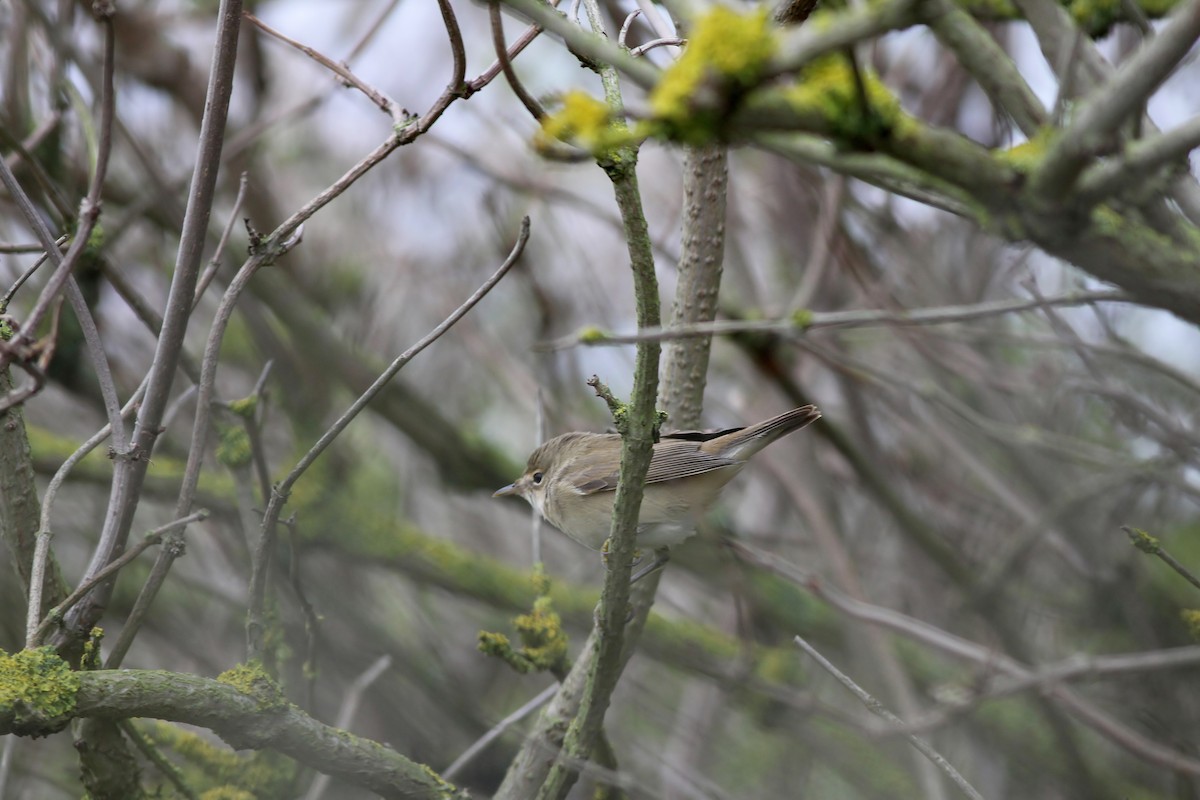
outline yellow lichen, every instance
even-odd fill
[[[200,800],[256,800],[256,795],[248,791],[236,787],[228,786],[220,786],[215,788],[205,791],[199,795]]]
[[[580,90],[572,90],[562,96],[562,109],[543,118],[537,142],[537,147],[544,148],[556,140],[578,144],[596,155],[607,155],[617,148],[632,143],[633,137],[622,121],[613,118],[609,108],[605,103]]]
[[[24,650],[11,655],[0,650],[0,716],[11,716],[13,733],[35,737],[44,736],[59,731],[69,722],[80,686],[80,676],[49,646],[32,650]]]
[[[766,6],[745,14],[722,6],[717,6],[695,21],[683,54],[664,74],[650,95],[650,102],[660,134],[690,142],[702,142],[714,136],[722,114],[731,109],[738,95],[753,87],[777,49],[777,40]]]
[[[586,326],[579,331],[577,335],[578,341],[583,344],[593,344],[602,342],[608,339],[608,334],[597,326]]]
[[[285,707],[288,703],[282,690],[258,661],[252,661],[234,667],[218,676],[217,681],[231,686],[246,695],[255,699],[262,710]]]
[[[900,108],[899,100],[874,73],[862,69],[857,76],[852,65],[843,55],[834,54],[816,60],[802,70],[797,83],[786,91],[787,100],[796,111],[803,114],[817,113],[836,138],[854,142],[873,141],[912,122]]]
[[[104,635],[104,629],[96,625],[91,630],[85,643],[81,660],[81,670],[97,670],[103,667],[101,645]]]
[[[539,566],[533,573],[532,582],[538,595],[529,613],[518,615],[514,620],[514,625],[523,645],[518,649],[513,647],[508,637],[501,633],[481,631],[478,637],[478,649],[482,652],[502,659],[520,673],[558,670],[566,664],[568,645],[568,637],[563,629],[560,616],[554,609],[550,594],[551,583]]]
[[[1033,137],[1026,141],[1007,149],[994,151],[995,156],[1022,172],[1030,172],[1042,163],[1049,145],[1057,133],[1056,128],[1046,127],[1039,130]]]
[[[1180,611],[1181,618],[1187,627],[1189,634],[1194,641],[1200,641],[1200,610],[1190,609],[1185,609]]]

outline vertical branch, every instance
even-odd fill
[[[7,544],[16,562],[16,569],[27,595],[31,594],[36,556],[40,514],[31,450],[21,405],[0,411],[0,528],[0,540]],[[42,558],[41,601],[31,601],[29,616],[40,619],[43,610],[57,604],[67,595],[68,591],[57,562],[50,551]],[[0,394],[8,394],[14,388],[10,368],[6,366],[0,373]]]
[[[638,344],[628,425],[622,430],[623,446],[608,549],[608,569],[597,612],[595,628],[555,699],[539,718],[538,724],[512,763],[496,798],[536,797],[540,800],[559,800],[567,795],[578,776],[578,765],[589,758],[601,737],[604,717],[630,651],[630,646],[640,633],[657,581],[647,581],[638,594],[649,592],[628,629],[631,567],[639,512],[657,425],[656,407],[660,346],[656,341]],[[622,221],[634,279],[636,312],[639,328],[651,328],[660,325],[660,303],[651,245],[636,175],[637,149],[629,145],[596,160],[612,181]],[[617,73],[611,66],[599,68],[606,99],[615,119],[624,114]],[[584,4],[593,31],[604,31],[596,1],[587,0]],[[561,734],[561,748],[552,762],[545,758],[547,745],[555,749]],[[566,719],[571,719],[564,736],[560,732]]]
[[[163,324],[147,380],[147,390],[129,448],[115,454],[115,466],[107,511],[99,542],[82,580],[91,580],[122,553],[138,502],[154,444],[159,434],[191,312],[213,200],[233,81],[242,6],[241,0],[222,0],[218,14],[217,34],[192,183]],[[94,719],[86,721],[79,729],[78,736],[82,780],[91,797],[142,797],[139,769],[120,732],[113,722]],[[83,642],[107,605],[116,577],[101,581],[80,604],[71,610],[56,645],[71,658],[81,655]]]
[[[726,205],[728,182],[728,157],[726,149],[719,144],[688,149],[684,155],[682,248],[678,269],[678,280],[670,323],[671,327],[714,320],[723,266]],[[671,427],[679,429],[699,428],[711,346],[711,337],[695,337],[672,342],[667,351],[660,393]]]
[[[152,451],[160,429],[186,333],[214,196],[234,74],[242,4],[241,0],[222,0],[218,15],[216,41],[191,188],[161,332],[150,369],[148,386],[128,452],[117,453],[109,504],[99,543],[84,576],[85,581],[97,573],[122,551],[136,509]],[[102,583],[67,616],[67,634],[80,642],[102,613],[114,585],[112,580]]]

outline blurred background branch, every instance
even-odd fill
[[[953,797],[957,788],[898,737],[917,732],[983,796],[1076,799],[1200,795],[1194,729],[1200,704],[1186,679],[1200,628],[1193,583],[1199,565],[1200,189],[1196,174],[1199,3],[905,0],[704,9],[677,2],[599,2],[589,26],[542,3],[508,0],[491,9],[464,3],[256,4],[260,27],[216,7],[119,3],[109,29],[83,1],[0,4],[0,154],[13,181],[0,196],[0,264],[9,290],[0,329],[10,363],[0,393],[25,400],[0,418],[0,649],[25,659],[30,599],[36,628],[79,668],[120,661],[132,686],[167,675],[166,704],[243,662],[253,553],[259,550],[258,655],[293,711],[439,769],[488,736],[453,776],[461,789],[490,797],[527,761],[550,761],[586,682],[601,584],[610,584],[604,624],[626,639],[606,655],[609,707],[586,723],[594,743],[561,756],[571,796],[712,797]],[[516,477],[537,436],[612,426],[584,382],[593,373],[648,411],[655,377],[668,428],[725,429],[815,402],[824,419],[757,458],[668,565],[614,600],[625,552],[609,564],[546,527],[537,553],[550,584],[531,584],[528,508],[489,497]],[[299,796],[370,797],[353,774],[317,781],[309,751],[234,753],[211,732],[104,712],[80,736],[88,778],[71,735],[6,738],[0,758],[0,797]],[[535,222],[520,262],[488,298],[383,387],[292,487],[279,538],[261,539],[265,495],[395,359],[486,280],[527,215]],[[546,687],[475,650],[479,630],[505,629],[543,597],[555,608],[581,676],[538,713],[500,725]],[[797,634],[903,722],[872,721],[838,682],[794,652]],[[129,530],[151,531],[189,519],[188,535],[162,537],[171,568],[151,580],[151,557],[121,558]],[[81,673],[89,703],[116,709],[109,672]],[[1145,532],[1182,573],[1127,545],[1121,527]],[[610,174],[630,169],[637,144],[637,187],[615,204]],[[239,732],[263,713],[251,689],[220,689],[247,711]],[[228,119],[206,97],[215,43]],[[223,296],[234,287],[226,327],[201,365]],[[47,565],[40,600],[30,590],[39,531]],[[81,585],[94,591],[66,615],[46,615]],[[660,370],[637,351],[662,343]],[[665,324],[647,311],[671,303]]]

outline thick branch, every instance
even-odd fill
[[[185,723],[211,729],[235,749],[272,749],[290,756],[305,765],[366,788],[385,798],[427,798],[440,800],[454,794],[455,789],[427,768],[381,744],[323,724],[283,699],[253,696],[219,680],[164,671],[138,670],[78,671],[80,686],[70,718],[87,718],[111,722],[140,717]],[[12,733],[17,719],[13,706],[0,706],[0,734]],[[66,719],[46,722],[64,724]]]
[[[1047,120],[1045,109],[1016,67],[1012,59],[987,31],[967,12],[950,0],[923,0],[919,5],[921,13],[940,41],[952,50],[962,64],[999,107],[1009,114],[1026,136],[1032,137]]]
[[[1096,87],[1075,116],[1069,127],[1060,135],[1047,153],[1042,168],[1032,177],[1032,189],[1051,197],[1063,197],[1074,185],[1079,174],[1093,157],[1112,148],[1112,138],[1123,123],[1140,118],[1144,107],[1150,96],[1172,72],[1200,35],[1200,0],[1192,0],[1176,12],[1159,35],[1147,41],[1137,53],[1122,65],[1111,79]]]
[[[715,320],[724,257],[726,202],[728,179],[728,154],[721,145],[687,149],[684,158],[684,192],[682,245],[671,327]],[[711,337],[700,336],[675,342],[668,350],[660,393],[672,427],[685,430],[699,428],[711,346]]]

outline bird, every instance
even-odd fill
[[[710,432],[684,431],[665,434],[654,444],[639,515],[636,543],[640,547],[662,548],[680,543],[692,535],[699,520],[751,457],[773,442],[816,421],[822,415],[814,405],[805,405],[753,425]],[[549,522],[580,545],[600,551],[609,537],[622,448],[621,435],[571,431],[557,436],[532,451],[522,477],[495,492],[492,497],[522,496]]]

